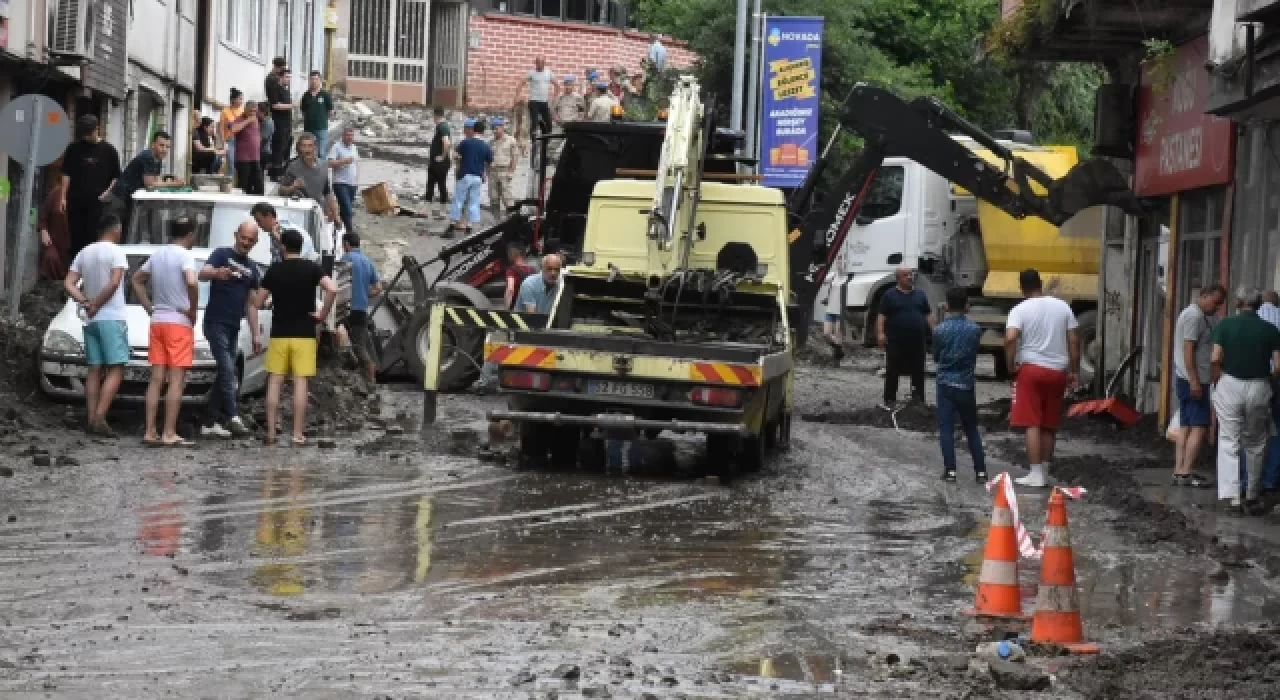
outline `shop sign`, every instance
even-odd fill
[[[1227,184],[1232,178],[1234,143],[1234,127],[1231,121],[1205,113],[1210,77],[1205,69],[1208,44],[1206,36],[1179,46],[1172,58],[1172,73],[1144,70],[1138,97],[1138,116],[1134,190],[1140,197],[1160,196],[1209,186]],[[1153,85],[1153,73],[1161,73],[1159,85]]]

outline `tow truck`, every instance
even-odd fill
[[[1102,161],[1083,162],[1057,181],[928,97],[908,103],[884,89],[858,84],[846,101],[843,122],[866,140],[861,154],[833,189],[844,194],[835,210],[809,206],[822,172],[813,172],[788,204],[779,190],[748,183],[752,176],[707,175],[704,167],[715,109],[704,108],[695,79],[683,77],[672,96],[658,169],[651,173],[619,173],[622,177],[597,182],[590,198],[580,261],[568,267],[549,316],[496,319],[506,330],[489,334],[484,358],[500,366],[500,390],[508,399],[508,408],[489,412],[489,418],[518,424],[523,457],[534,460],[572,461],[583,438],[620,437],[665,430],[706,434],[709,465],[726,478],[761,467],[769,451],[789,445],[793,405],[793,348],[804,336],[813,301],[881,163],[889,156],[907,156],[1017,219],[1034,215],[1058,226],[1086,208],[1106,204],[1140,208],[1116,168]],[[999,157],[995,164],[953,140],[948,130],[961,131]],[[433,309],[433,333],[439,333],[449,318],[466,321],[441,304]],[[429,356],[426,386],[429,401],[438,387],[433,366],[439,355]],[[628,179],[627,175],[652,175],[652,180]]]

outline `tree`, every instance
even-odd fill
[[[834,128],[836,107],[857,81],[885,85],[906,98],[931,94],[986,130],[1016,127],[1031,130],[1039,141],[1085,146],[1091,139],[1093,94],[1104,75],[1096,67],[1084,65],[1055,65],[1017,61],[986,52],[984,39],[1000,19],[999,0],[766,0],[762,10],[771,14],[824,16],[825,30],[822,76],[824,133]],[[704,86],[727,101],[732,85],[732,58],[735,24],[734,3],[729,0],[633,0],[631,11],[640,27],[685,40],[702,57],[697,71]],[[857,137],[846,134],[839,145],[841,150],[856,148]]]

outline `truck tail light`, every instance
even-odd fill
[[[544,372],[535,372],[519,370],[502,371],[500,385],[505,388],[545,391],[551,387],[551,378],[549,374]]]
[[[708,387],[696,387],[691,393],[691,401],[696,404],[732,408],[740,407],[742,400],[742,391],[735,389]]]

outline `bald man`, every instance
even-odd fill
[[[882,407],[891,411],[898,398],[898,382],[900,375],[910,375],[912,392],[911,401],[924,402],[925,350],[927,337],[935,322],[927,296],[913,285],[914,272],[910,267],[902,266],[895,271],[895,286],[885,291],[881,296],[878,307],[877,334],[879,347],[886,350],[886,369]]]
[[[549,314],[559,292],[562,263],[560,256],[552,254],[543,257],[541,274],[528,276],[521,285],[516,304],[518,310],[526,313]]]
[[[260,353],[262,345],[258,332],[257,308],[251,304],[252,292],[260,287],[260,276],[256,265],[249,257],[249,253],[258,242],[259,224],[248,218],[236,228],[233,246],[218,248],[209,255],[199,274],[200,280],[211,282],[203,322],[203,331],[218,368],[217,382],[209,400],[207,415],[201,430],[202,437],[228,438],[248,435],[249,431],[239,414],[237,400],[236,358],[240,323],[247,315],[254,353]]]

